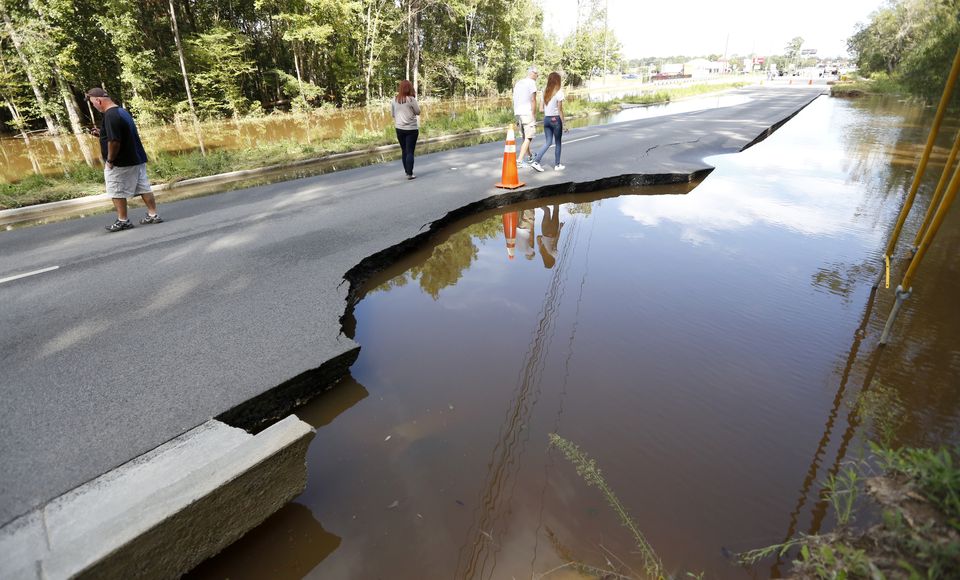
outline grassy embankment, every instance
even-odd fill
[[[831,96],[836,97],[859,97],[870,94],[901,94],[906,92],[897,82],[886,75],[882,74],[874,74],[871,78],[867,79],[858,77],[847,80],[842,80],[835,84],[831,85]]]
[[[775,555],[782,557],[794,554],[792,575],[801,578],[834,579],[859,578],[869,579],[896,578],[915,579],[960,578],[960,447],[933,449],[902,448],[894,449],[870,445],[882,474],[868,477],[870,467],[864,462],[847,466],[825,483],[825,492],[836,516],[837,528],[829,534],[798,537],[785,543],[741,554],[740,560],[747,565]],[[860,495],[865,490],[882,512],[881,522],[866,529],[855,527]]]
[[[331,154],[364,150],[375,146],[393,144],[396,140],[392,125],[378,131],[358,130],[349,126],[338,138],[308,143],[290,140],[263,143],[251,148],[230,150],[217,148],[202,155],[197,151],[180,154],[158,153],[152,155],[147,171],[153,183],[165,183],[247,169],[251,169],[322,157]],[[79,162],[65,167],[63,173],[55,176],[31,175],[13,184],[0,184],[0,210],[98,194],[103,192],[102,169]],[[603,102],[591,102],[584,99],[571,99],[564,109],[568,118],[615,112],[624,104],[655,104],[740,87],[746,83],[741,83],[707,84],[665,89]],[[510,110],[499,107],[434,116],[421,129],[421,140],[441,136],[464,134],[480,128],[504,126],[514,120]]]

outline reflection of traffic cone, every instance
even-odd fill
[[[516,146],[514,130],[514,126],[512,123],[508,130],[505,146],[503,160],[501,181],[495,184],[496,187],[501,188],[516,189],[526,184],[518,181],[516,161]]]
[[[513,260],[514,256],[516,241],[516,233],[518,221],[518,212],[509,212],[502,215],[508,259]]]

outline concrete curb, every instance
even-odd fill
[[[232,543],[299,494],[306,486],[305,454],[314,434],[313,428],[291,415],[254,436],[213,419],[161,446],[57,498],[0,529],[0,576],[6,579],[125,578],[141,577],[176,578]]]

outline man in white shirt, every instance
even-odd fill
[[[535,133],[536,125],[535,116],[537,109],[537,90],[536,81],[538,74],[537,66],[529,66],[527,77],[518,81],[513,88],[513,99],[515,119],[521,133],[522,143],[518,157],[518,165],[524,168],[528,164],[527,158],[530,154],[530,147]],[[542,167],[536,161],[531,161],[529,165],[538,171],[543,171]]]

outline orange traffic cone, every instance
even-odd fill
[[[518,221],[518,212],[509,212],[502,215],[508,259],[512,260],[514,259],[516,240],[516,233]]]
[[[496,183],[494,187],[513,189],[518,188],[526,184],[520,181],[519,183],[516,162],[516,146],[514,128],[512,123],[508,130],[505,146],[503,160],[501,182]]]

